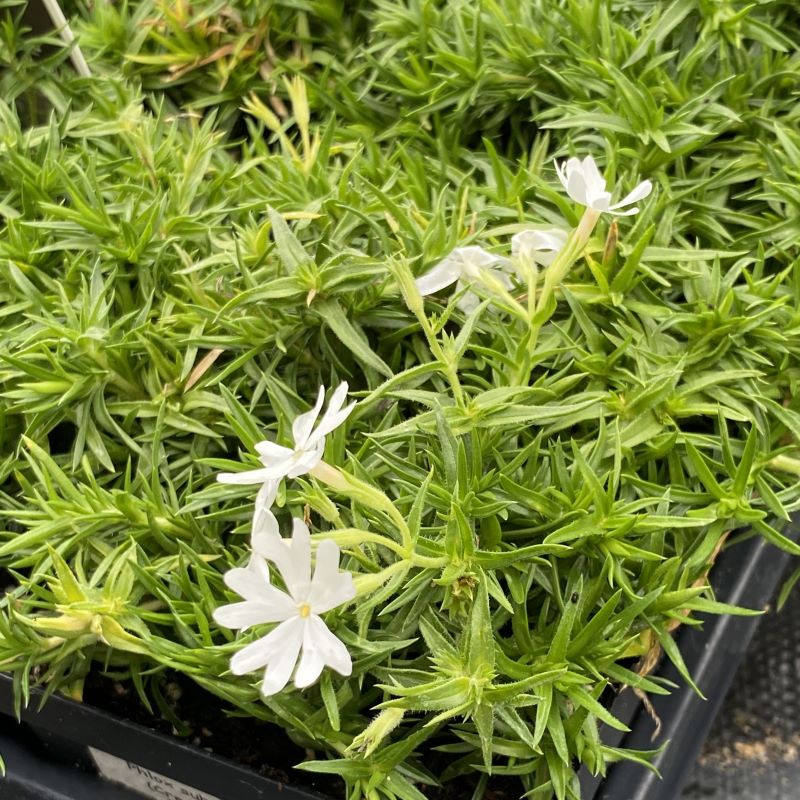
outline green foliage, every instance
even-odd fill
[[[605,708],[610,687],[625,684],[663,694],[664,682],[636,673],[636,660],[658,646],[686,672],[669,632],[697,612],[727,613],[705,582],[723,536],[743,525],[797,555],[783,528],[800,503],[800,366],[797,84],[800,34],[791,3],[554,0],[534,2],[241,2],[130,2],[76,5],[82,46],[98,77],[74,79],[54,36],[34,38],[22,29],[19,4],[0,3],[0,508],[0,562],[16,584],[0,603],[0,668],[14,672],[20,701],[35,682],[77,697],[91,668],[131,681],[147,703],[167,668],[189,676],[238,712],[281,723],[293,738],[321,755],[301,767],[344,776],[350,797],[420,799],[428,786],[473,773],[479,798],[487,774],[517,776],[530,798],[577,798],[576,765],[601,773],[616,758],[647,758],[603,745],[597,725],[623,726]],[[210,617],[230,597],[221,575],[246,560],[253,490],[216,485],[213,474],[251,456],[260,438],[287,442],[292,419],[326,386],[342,380],[361,401],[346,425],[328,438],[325,460],[352,477],[335,492],[308,478],[281,488],[279,517],[310,513],[314,535],[339,540],[362,596],[325,619],[354,655],[354,675],[261,700],[256,676],[232,677],[226,665],[242,643]],[[488,301],[466,320],[451,302],[411,297],[412,280],[459,244],[506,248],[510,235],[532,224],[579,220],[555,181],[552,156],[591,151],[602,160],[611,185],[649,176],[658,187],[637,217],[602,223],[535,322]]]

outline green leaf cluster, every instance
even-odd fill
[[[623,727],[606,709],[620,685],[660,694],[670,688],[636,667],[660,647],[690,681],[670,631],[699,623],[693,612],[732,613],[707,586],[708,571],[730,531],[749,529],[796,555],[784,527],[800,505],[800,265],[797,17],[790,2],[538,0],[534,2],[267,2],[129,2],[75,4],[75,28],[96,77],[76,79],[55,36],[33,36],[24,28],[18,3],[0,2],[0,564],[7,593],[0,601],[0,669],[12,671],[21,703],[38,682],[78,698],[91,669],[126,680],[150,706],[167,674],[180,672],[218,697],[223,708],[277,723],[317,756],[301,768],[342,775],[350,798],[418,800],[448,780],[468,780],[477,800],[497,776],[514,776],[533,800],[578,798],[577,766],[601,773],[617,758],[647,759],[602,743],[598,724]],[[256,461],[252,445],[264,438],[289,443],[292,419],[326,386],[343,380],[360,401],[347,423],[328,437],[324,460],[352,477],[349,489],[336,492],[308,477],[280,488],[277,516],[308,516],[316,538],[337,538],[363,595],[325,619],[354,655],[353,676],[324,675],[318,686],[261,700],[257,677],[227,673],[229,657],[260,630],[238,637],[212,622],[213,609],[235,599],[221,580],[225,570],[246,562],[254,491],[215,484],[214,474]],[[406,303],[409,277],[423,273],[456,246],[477,243],[501,252],[520,229],[579,219],[555,180],[552,157],[593,152],[620,191],[641,175],[657,184],[638,216],[601,224],[553,296],[533,346],[525,320],[488,300],[466,319],[444,292],[412,311]]]

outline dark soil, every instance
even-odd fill
[[[180,674],[168,674],[161,684],[160,692],[166,707],[163,715],[150,714],[130,685],[96,673],[91,673],[85,684],[84,700],[89,704],[162,733],[177,736],[203,749],[251,768],[260,774],[279,783],[304,787],[340,800],[346,796],[344,782],[336,776],[310,773],[293,769],[295,765],[309,758],[310,753],[294,743],[279,726],[251,718],[227,716],[221,708],[219,700]],[[441,787],[419,786],[420,791],[430,800],[465,800],[471,797],[478,779],[477,774],[454,779]],[[522,785],[516,777],[495,776],[490,781],[484,794],[484,800],[518,800],[523,793]],[[442,762],[442,754],[434,754],[433,759],[441,763],[427,765],[433,774],[439,774],[447,764]]]
[[[279,726],[252,718],[227,716],[221,709],[219,700],[180,674],[169,674],[163,683],[160,691],[172,720],[149,713],[132,686],[92,672],[87,679],[83,699],[89,704],[162,733],[178,736],[200,748],[240,763],[281,784],[292,783],[340,798],[345,796],[343,782],[335,776],[320,775],[292,769],[295,764],[308,759],[308,752],[291,741]]]
[[[10,591],[17,586],[17,582],[8,571],[3,568],[0,568],[0,597],[6,592]]]

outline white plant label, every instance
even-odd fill
[[[153,800],[220,800],[218,798],[136,764],[94,748],[88,748],[102,777],[111,782],[123,785]]]

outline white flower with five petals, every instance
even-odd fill
[[[457,283],[456,291],[460,292],[464,286],[479,281],[488,274],[497,279],[506,290],[511,286],[511,281],[505,270],[510,264],[509,260],[501,256],[493,254],[475,245],[456,248],[430,270],[415,281],[418,290],[422,296],[432,294],[452,284]],[[480,300],[473,292],[467,291],[457,301],[456,306],[465,313],[471,313],[478,305]]]
[[[618,203],[611,205],[612,196],[606,189],[606,182],[592,157],[587,155],[583,160],[573,157],[560,164],[556,162],[556,171],[561,182],[567,193],[575,202],[599,212],[610,213],[616,215],[630,215],[638,213],[639,209],[635,207],[622,211],[618,210],[647,197],[652,189],[652,183],[648,180],[641,182]]]
[[[343,408],[349,385],[344,381],[335,390],[324,414],[316,425],[325,397],[325,389],[321,385],[316,403],[313,409],[296,417],[292,425],[294,448],[289,448],[267,440],[259,442],[254,446],[264,467],[242,472],[218,474],[217,480],[222,483],[243,485],[262,484],[256,504],[257,514],[260,507],[271,507],[280,480],[285,477],[293,478],[307,473],[320,463],[324,451],[326,435],[342,424],[355,406],[355,402]]]
[[[229,667],[235,675],[242,675],[265,668],[261,691],[266,696],[274,695],[285,687],[294,673],[294,686],[304,688],[316,682],[326,665],[345,677],[352,673],[352,661],[346,646],[329,630],[320,615],[353,599],[356,593],[351,574],[339,571],[339,549],[335,542],[324,539],[317,548],[315,569],[311,575],[311,541],[308,529],[301,519],[294,518],[292,540],[284,540],[278,535],[264,537],[260,543],[261,553],[252,555],[249,567],[232,569],[224,575],[225,584],[245,600],[218,608],[213,615],[216,622],[226,627],[244,630],[256,625],[278,622],[277,626],[265,636],[249,644],[233,656]],[[272,585],[266,559],[274,562],[284,581],[286,592]]]

